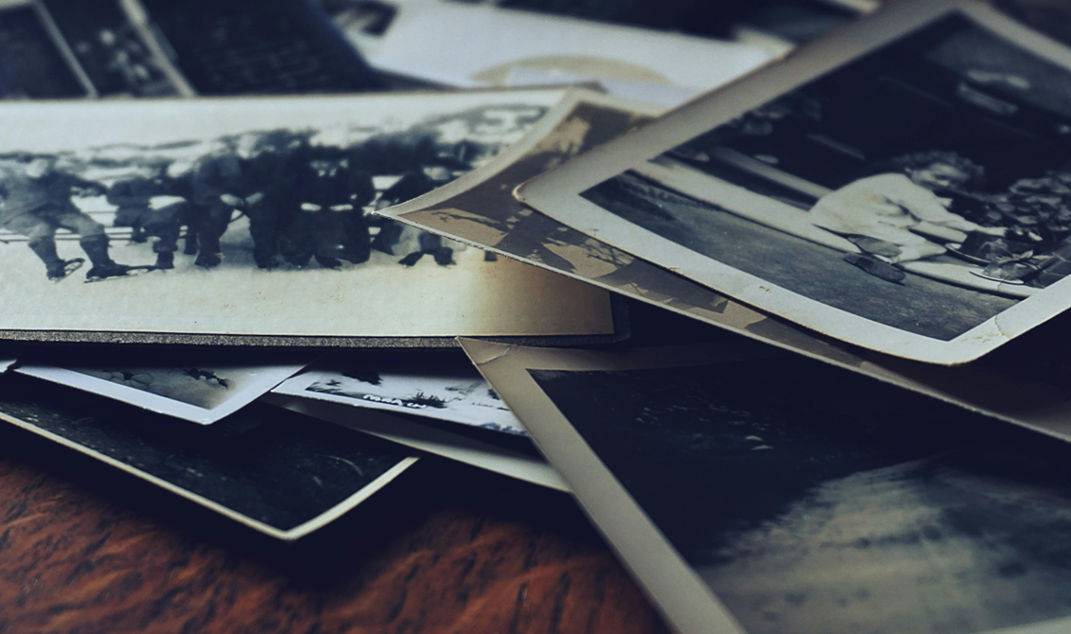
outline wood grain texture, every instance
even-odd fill
[[[189,503],[18,430],[0,428],[0,632],[438,632],[537,632],[650,633],[667,631],[662,621],[568,497],[442,462],[428,461],[338,522],[293,545],[278,542],[221,519]]]

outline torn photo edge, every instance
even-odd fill
[[[277,275],[276,292],[257,293],[275,272],[254,269],[240,273],[250,279],[247,284],[230,285],[216,300],[201,281],[166,276],[156,271],[136,278],[109,278],[107,284],[76,284],[68,278],[68,289],[80,298],[93,290],[93,310],[69,296],[65,306],[51,303],[50,318],[43,324],[39,309],[31,320],[26,310],[35,300],[25,297],[10,303],[11,311],[0,324],[0,336],[10,340],[303,346],[347,345],[353,347],[450,347],[458,331],[480,331],[483,336],[611,341],[618,336],[619,307],[613,306],[609,293],[508,261],[482,263],[488,284],[472,283],[472,275],[450,266],[452,276],[467,289],[454,298],[439,285],[437,296],[443,301],[429,304],[425,295],[408,308],[424,305],[422,323],[412,323],[417,317],[398,307],[405,319],[356,319],[352,309],[357,302],[366,307],[358,311],[384,311],[391,298],[356,302],[364,285],[343,285],[345,272],[335,281],[324,279],[324,271],[312,270],[313,276],[327,285],[325,298],[339,293],[353,301],[317,303],[317,311],[302,310],[294,319],[284,319],[299,308],[292,303],[279,305],[296,287],[285,283],[294,276]],[[155,126],[163,116],[181,115],[186,129],[213,128],[191,136],[204,142],[213,134],[276,127],[369,126],[367,115],[373,110],[386,123],[401,116],[433,117],[469,107],[505,105],[511,102],[538,106],[544,114],[553,111],[565,90],[559,88],[191,101],[181,100],[0,104],[0,110],[15,118],[17,112],[28,119],[49,120],[52,114],[80,129],[100,113],[106,120],[92,134],[94,139],[77,136],[57,145],[62,134],[52,128],[49,149],[30,142],[34,135],[4,144],[9,150],[21,145],[36,148],[34,152],[60,150],[72,145],[76,149],[122,139],[110,138],[119,118],[129,123],[125,139],[131,130]],[[139,311],[127,288],[179,284],[185,291],[155,295],[167,305],[155,309],[153,319],[135,319]],[[249,314],[239,317],[235,311],[244,312],[235,294],[258,296],[253,322],[272,321],[275,325],[250,323]],[[49,284],[43,290],[64,304],[63,284]],[[157,128],[152,137],[159,142],[180,140],[173,133]],[[562,310],[537,315],[536,306],[557,306]],[[216,304],[179,319],[193,305]],[[503,299],[519,302],[525,310],[505,309]],[[187,278],[210,278],[212,272],[194,271]],[[481,302],[499,307],[495,310],[477,310]],[[378,278],[391,273],[382,267],[372,272]],[[196,301],[182,301],[180,297],[194,292]],[[33,279],[45,275],[30,267]],[[435,268],[426,257],[423,269]],[[397,265],[402,274],[413,270]]]
[[[679,195],[666,181],[680,187],[688,178],[675,178],[680,170],[665,169],[663,155],[753,109],[792,92],[883,48],[948,18],[962,19],[1026,52],[1035,64],[1055,65],[1071,73],[1071,53],[1067,48],[978,3],[958,0],[907,0],[895,3],[804,48],[789,57],[673,111],[655,123],[593,151],[519,187],[516,193],[521,201],[578,230],[704,284],[749,305],[846,342],[895,356],[942,365],[962,364],[977,359],[1063,311],[1068,305],[1071,283],[1067,278],[1014,304],[947,341],[869,319],[803,295],[709,257],[621,217],[584,196],[598,186],[631,172],[647,179],[650,171],[658,180],[659,187]],[[781,230],[751,218],[742,224],[765,231],[766,235],[789,236],[816,248],[854,252],[855,245],[804,220],[795,223],[807,226]],[[957,281],[945,287],[958,289],[965,276],[979,283],[958,265],[954,271],[933,276],[950,275]],[[836,245],[823,245],[796,237],[809,231]],[[992,282],[993,290],[1000,293],[1022,290],[1007,282]],[[772,198],[752,195],[748,200],[768,201]],[[718,206],[704,201],[702,207],[718,210]],[[746,188],[731,185],[735,194]],[[826,292],[836,296],[836,288]]]
[[[15,415],[0,403],[0,422],[7,423],[120,470],[259,532],[280,540],[293,541],[305,536],[325,526],[353,509],[382,489],[417,462],[419,458],[401,449],[397,452],[398,456],[388,468],[384,469],[368,482],[344,498],[293,526],[279,527],[230,507],[224,502],[180,485],[137,465],[136,458],[126,460],[103,450],[97,449],[33,420],[37,416]],[[109,410],[107,404],[88,416],[70,416],[79,426],[94,425],[100,412]],[[215,427],[189,427],[190,430],[212,433]],[[360,445],[361,437],[354,437],[354,445]],[[167,421],[149,421],[144,424],[151,425]],[[170,424],[183,425],[182,421]],[[153,417],[148,412],[144,417]]]
[[[371,410],[362,411],[356,416],[354,408],[336,403],[310,400],[281,394],[270,393],[261,398],[261,402],[373,436],[434,455],[449,459],[501,475],[559,491],[570,492],[570,487],[552,466],[542,459],[430,425],[417,422],[393,413]]]
[[[650,118],[651,110],[633,110],[637,106],[603,94],[578,94],[576,106],[558,121],[542,121],[529,137],[503,154],[500,158],[441,189],[380,212],[408,224],[579,279],[619,294],[782,348],[1058,438],[1071,439],[1071,399],[1062,386],[1071,380],[1071,366],[1062,357],[1062,347],[1045,336],[1059,321],[1035,331],[1006,350],[965,365],[951,367],[906,360],[846,345],[733,301],[700,284],[638,258],[634,258],[524,206],[509,195],[515,186],[577,152],[607,141]],[[577,126],[588,131],[580,144],[573,143]],[[563,245],[573,248],[569,253],[552,249]],[[1042,373],[1025,371],[1031,367],[1045,368]]]
[[[780,351],[758,347],[746,341],[701,348],[658,348],[618,351],[603,351],[522,347],[461,338],[462,347],[480,371],[525,422],[538,446],[573,488],[574,495],[627,566],[674,626],[682,632],[746,632],[742,625],[631,494],[628,489],[532,375],[539,370],[592,372],[687,368],[697,365],[730,365],[734,363],[776,363]],[[1071,618],[1060,617],[1003,628],[991,632],[1045,634],[1066,628]],[[974,440],[964,435],[965,444]]]
[[[241,409],[300,371],[304,365],[264,366],[246,366],[195,368],[202,372],[210,372],[214,379],[236,385],[237,390],[214,406],[203,406],[90,374],[74,367],[55,367],[28,364],[17,366],[15,372],[67,386],[123,402],[157,413],[204,425],[209,425]],[[192,369],[172,367],[131,366],[127,367],[108,367],[108,371],[135,374],[156,373],[175,378],[188,378]]]

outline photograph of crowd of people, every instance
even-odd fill
[[[278,128],[143,148],[118,160],[93,148],[88,153],[14,153],[0,156],[0,238],[6,246],[24,242],[44,266],[44,277],[60,282],[88,261],[88,281],[128,275],[137,270],[174,270],[176,253],[190,257],[195,265],[209,270],[220,265],[224,258],[220,240],[231,224],[244,217],[254,264],[261,269],[322,267],[332,269],[368,262],[372,249],[395,256],[403,226],[388,220],[370,218],[369,211],[413,198],[447,182],[497,152],[498,146],[466,138],[453,143],[443,139],[436,126],[466,120],[484,125],[507,114],[508,127],[524,127],[542,116],[542,109],[498,107],[476,109],[396,133],[374,135],[351,144],[318,143],[319,130]],[[453,249],[436,236],[421,233],[412,252],[400,253],[399,263],[411,267],[427,254],[442,266],[453,264]],[[109,254],[110,233],[155,253],[153,263],[118,263]],[[75,235],[84,257],[61,256],[56,245],[59,229]]]
[[[374,211],[427,192],[480,165],[522,137],[564,94],[558,89],[467,93],[201,101],[170,100],[2,106],[11,129],[0,144],[0,262],[6,283],[0,327],[199,332],[366,333],[370,336],[436,336],[457,329],[508,334],[589,334],[595,320],[599,332],[613,327],[606,294],[546,275],[532,276],[521,266],[372,215]],[[473,308],[504,299],[524,305],[551,301],[565,307],[579,300],[584,310],[563,310],[555,320],[518,310]],[[37,125],[43,115],[61,123]],[[152,309],[151,321],[136,317]]]
[[[845,32],[841,41],[795,59],[792,73],[782,65],[677,112],[604,152],[521,187],[522,199],[557,219],[740,299],[861,345],[885,350],[892,340],[914,340],[920,348],[955,340],[1026,300],[1042,294],[1071,272],[1071,52],[983,7],[951,10],[920,5],[899,12],[900,32]],[[637,155],[655,157],[645,162],[628,158]]]

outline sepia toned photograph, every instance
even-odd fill
[[[460,362],[430,361],[408,369],[397,363],[394,367],[354,366],[343,370],[312,368],[284,381],[272,389],[274,393],[341,404],[354,407],[386,410],[461,424],[512,435],[525,436],[526,432],[509,409],[465,359],[461,358]]]
[[[208,427],[195,426],[103,397],[52,385],[24,376],[6,375],[0,385],[0,422],[12,424],[117,468],[265,534],[284,540],[295,540],[333,521],[391,482],[418,460],[405,448],[267,406],[254,406]]]
[[[587,234],[673,270],[743,302],[844,341],[910,359],[949,364],[973,360],[1060,312],[1066,306],[1067,240],[1071,233],[1071,145],[1071,51],[984,7],[958,2],[900,3],[781,64],[687,106],[651,126],[519,188],[522,201]]]
[[[5,192],[0,214],[0,257],[6,281],[0,327],[17,339],[19,330],[329,337],[444,337],[462,333],[510,336],[608,335],[614,332],[608,294],[514,262],[493,260],[484,253],[371,216],[371,211],[429,191],[486,161],[521,137],[563,97],[559,89],[463,93],[139,103],[129,102],[0,106],[12,129],[0,144],[0,182]]]
[[[204,364],[185,367],[161,366],[83,367],[58,367],[24,364],[16,368],[18,373],[57,383],[117,400],[155,412],[206,425],[213,423],[241,409],[302,369],[301,365],[255,366],[211,366]]]
[[[1071,578],[1071,568],[1059,544],[1071,521],[1066,506],[1071,486],[1064,468],[1069,446],[806,359],[752,346],[725,346],[708,350],[652,349],[619,354],[513,348],[467,340],[466,350],[515,411],[578,495],[579,500],[681,632],[707,632],[718,622],[729,632],[983,632],[1069,618],[1071,610],[1060,591]],[[769,389],[772,368],[776,368],[777,390]]]

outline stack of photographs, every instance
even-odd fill
[[[1062,631],[1071,615],[1061,589],[1071,574],[1059,540],[1071,488],[1062,468],[1071,434],[1071,363],[1066,360],[1071,263],[1071,50],[991,6],[968,0],[837,1],[841,26],[785,57],[787,50],[520,12],[540,3],[289,1],[176,9],[157,0],[23,1],[0,5],[0,30],[34,45],[2,65],[2,96],[52,101],[0,103],[6,130],[0,148],[0,419],[131,473],[270,536],[294,540],[339,517],[421,461],[443,457],[574,496],[675,627],[683,632]],[[717,343],[640,349],[630,339],[626,303],[641,302],[723,334]],[[353,94],[409,81],[470,88]],[[538,26],[564,39],[519,36]]]
[[[521,341],[611,341],[619,336],[617,309],[606,291],[372,216],[370,212],[437,187],[482,164],[523,137],[528,129],[576,98],[567,89],[551,88],[450,93],[397,93],[354,96],[0,104],[13,127],[0,153],[5,192],[0,250],[6,279],[0,330],[8,344],[23,344],[13,374],[66,386],[38,388],[44,403],[65,399],[70,387],[138,407],[146,420],[183,419],[170,425],[208,426],[204,432],[178,432],[204,439],[238,424],[250,405],[316,358],[312,351],[295,355],[289,349],[433,349],[452,345],[456,334],[491,336]],[[481,425],[475,436],[397,415],[314,406],[276,395],[273,404],[306,414],[300,417],[269,406],[283,420],[320,419],[363,432],[346,431],[357,445],[383,446],[374,436],[560,490],[568,487],[534,450],[519,425],[466,363],[460,371],[415,373],[408,381],[415,399],[400,407],[409,413],[436,392],[469,393],[461,421]],[[111,426],[89,438],[70,425],[43,427],[44,416],[27,407],[12,408],[4,419],[203,502],[198,489],[147,471],[139,454],[103,452],[101,445],[126,447],[126,430]],[[239,515],[246,524],[278,537],[295,538],[326,522],[315,518],[284,530]],[[96,345],[83,354],[51,355],[25,344],[56,341]],[[457,421],[460,406],[433,408],[439,421]],[[115,342],[155,347],[119,355],[111,347]],[[221,355],[207,346],[241,347]],[[484,420],[474,418],[476,407],[493,414]],[[400,372],[429,367],[426,358]],[[402,400],[383,394],[379,404]]]
[[[1059,465],[1071,434],[1070,367],[1065,358],[1071,222],[1071,50],[979,2],[897,2],[797,52],[791,57],[656,119],[656,112],[604,97],[590,97],[486,166],[435,192],[382,212],[388,217],[566,275],[804,356],[790,358],[762,348],[599,352],[531,349],[467,340],[466,350],[673,623],[683,631],[981,631],[1031,626],[1031,631],[1062,631],[1069,615],[1060,599],[1040,591],[1071,573],[1063,561],[1018,538],[1043,524],[1058,532],[1067,485]],[[888,499],[919,499],[917,507],[890,511]],[[1019,500],[994,511],[993,500]]]

